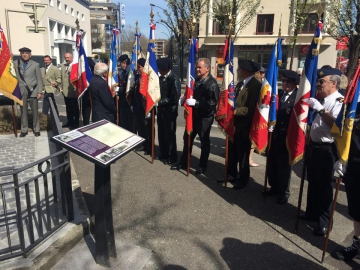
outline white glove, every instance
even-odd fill
[[[196,102],[196,100],[191,98],[189,99],[187,99],[185,103],[186,103],[186,105],[190,106],[194,106]]]
[[[146,119],[150,118],[151,117],[151,113],[148,113],[146,117]]]
[[[273,125],[269,127],[268,130],[269,132],[273,132],[273,131],[275,127],[275,125]]]
[[[119,87],[114,87],[115,92],[118,92],[119,91]]]
[[[345,164],[344,166],[340,160],[339,160],[335,162],[334,167],[333,167],[336,172],[341,176],[343,176],[346,172],[347,165]]]
[[[182,106],[184,105],[185,101],[185,97],[184,96],[180,98],[179,101],[179,105]]]
[[[323,105],[321,105],[321,104],[317,99],[313,98],[309,98],[307,99],[303,99],[304,102],[308,103],[310,108],[316,111],[320,111],[320,110],[324,109]]]

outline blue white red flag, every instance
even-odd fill
[[[344,99],[342,108],[335,121],[331,130],[331,134],[335,137],[335,141],[340,162],[341,161],[344,165],[348,160],[350,148],[352,132],[354,124],[355,118],[355,114],[357,107],[359,99],[360,85],[360,66],[358,66],[355,74],[354,78],[348,88]]]
[[[306,133],[307,125],[312,125],[313,116],[313,112],[309,110],[309,104],[302,100],[312,97],[315,97],[317,75],[318,57],[321,41],[322,43],[322,36],[321,32],[322,28],[322,22],[319,22],[316,30],[305,61],[303,72],[295,101],[288,128],[287,135],[287,145],[289,153],[289,162],[291,166],[302,159],[305,148],[306,140]]]
[[[186,87],[185,94],[184,93],[185,100],[189,99],[193,97],[194,86],[195,82],[195,60],[197,45],[197,41],[194,37],[190,40],[189,55],[187,73]],[[184,102],[184,117],[186,121],[185,131],[190,135],[193,129],[192,114],[192,107],[185,104]]]
[[[282,63],[282,52],[281,43],[282,39],[278,38],[273,48],[268,65],[265,76],[260,93],[256,109],[254,113],[252,124],[250,132],[250,138],[253,143],[260,153],[266,150],[268,142],[268,132],[272,130],[276,123],[276,118],[278,99],[277,83],[278,71],[279,67]]]
[[[224,68],[224,76],[218,102],[217,111],[215,117],[218,123],[219,128],[233,141],[234,135],[234,112],[235,104],[234,81],[233,63],[234,53],[234,47],[232,39],[229,36],[226,40],[224,52],[225,67]]]
[[[135,39],[132,52],[131,64],[130,65],[133,72],[135,73],[138,57],[142,50],[140,45],[140,41],[141,35],[140,33],[135,33]]]
[[[154,23],[150,23],[150,30],[149,41],[146,60],[141,78],[140,89],[140,93],[144,96],[146,100],[145,114],[145,118],[155,105],[160,99],[160,86],[159,81],[158,70],[156,61],[155,46],[154,41],[155,43],[155,31],[156,27]]]
[[[109,64],[108,82],[108,86],[111,88],[113,85],[118,83],[118,79],[117,60],[116,53],[118,46],[118,38],[119,30],[115,28],[112,31],[112,38],[110,55]]]
[[[78,100],[82,96],[89,86],[92,75],[83,45],[82,38],[82,34],[83,34],[82,30],[77,30],[76,43],[77,47],[75,49],[73,53],[73,61],[71,65],[70,81],[77,90],[78,94]]]

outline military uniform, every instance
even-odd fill
[[[43,86],[43,82],[40,69],[39,64],[32,60],[29,60],[25,62],[21,59],[14,61],[14,66],[15,70],[19,83],[20,90],[22,95],[23,106],[20,106],[21,110],[21,137],[25,137],[28,132],[28,114],[27,112],[29,103],[33,116],[33,130],[35,135],[38,136],[40,135],[40,126],[38,108],[38,102],[37,95],[42,93]],[[23,52],[31,52],[31,50],[27,48],[23,48],[18,51]]]
[[[60,87],[61,83],[61,73],[59,69],[51,64],[47,67],[45,67],[41,69],[41,73],[43,80],[43,91],[42,91],[44,95],[43,102],[43,110],[42,112],[47,115],[50,107],[50,104],[49,99],[52,99],[54,105],[57,113],[59,115],[58,109],[55,101],[54,94],[55,90],[56,87]],[[52,82],[55,82],[55,88],[53,85],[52,87]]]
[[[77,91],[74,87],[70,82],[70,78],[71,66],[66,63],[61,65],[61,81],[64,98],[66,107],[67,121],[66,127],[67,126],[69,126],[75,128],[79,126],[79,107],[77,97]]]

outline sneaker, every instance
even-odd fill
[[[360,240],[358,237],[354,236],[353,237],[353,243],[352,245],[341,250],[336,252],[335,253],[334,255],[336,259],[343,261],[348,261],[354,259],[352,258],[360,259],[360,249],[359,251],[360,245]]]

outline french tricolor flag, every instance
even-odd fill
[[[145,117],[152,109],[155,105],[161,98],[160,93],[160,86],[159,81],[158,70],[156,61],[155,46],[154,42],[155,40],[155,24],[151,22],[150,27],[150,34],[147,55],[146,60],[141,78],[140,89],[140,93],[144,96],[146,100]]]
[[[78,99],[82,97],[82,96],[89,86],[89,83],[92,78],[92,74],[90,69],[82,41],[82,37],[83,31],[79,29],[76,36],[76,48],[73,53],[73,61],[71,65],[70,81],[77,90],[78,94]]]

